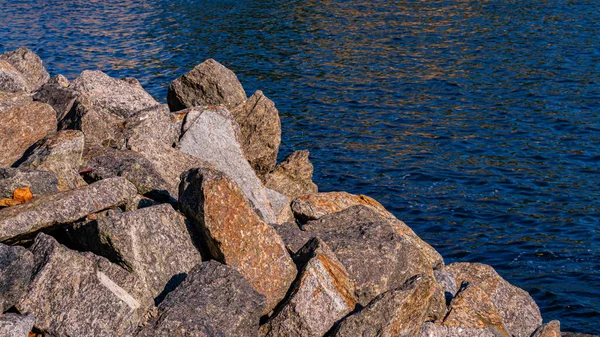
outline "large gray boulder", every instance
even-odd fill
[[[29,285],[34,265],[33,256],[29,251],[22,247],[18,246],[11,247],[0,243],[0,314],[19,302]]]
[[[33,100],[30,94],[22,91],[15,92],[11,92],[3,91],[0,87],[0,113],[8,110],[14,107],[25,105],[31,103]]]
[[[61,121],[71,109],[75,101],[79,95],[79,92],[71,88],[69,88],[59,84],[47,83],[35,92],[32,96],[34,100],[48,104],[53,107],[56,112],[57,120]]]
[[[40,232],[31,248],[35,261],[35,273],[27,294],[17,306],[20,312],[32,312],[35,316],[35,327],[45,335],[54,336],[87,336],[102,337],[125,336],[133,332],[142,321],[146,313],[152,305],[152,297],[145,285],[135,275],[108,261],[91,253],[82,253],[71,250],[61,245],[53,238]]]
[[[195,247],[187,228],[185,218],[174,210],[168,203],[136,210],[131,212],[119,213],[89,222],[82,226],[76,226],[70,233],[74,240],[84,248],[119,264],[126,269],[137,274],[142,282],[146,283],[156,299],[164,291],[168,292],[189,270],[202,261],[200,253]]]
[[[306,149],[301,151],[295,151],[282,162],[276,166],[274,170],[266,175],[263,179],[266,187],[277,191],[287,196],[292,200],[300,196],[318,192],[318,187],[312,180],[313,173],[314,169],[309,160],[309,153]]]
[[[29,334],[33,327],[35,321],[35,317],[32,313],[28,313],[24,315],[20,315],[12,313],[7,313],[3,315],[0,313],[0,336],[5,337],[27,337],[31,335]]]
[[[275,168],[279,147],[281,140],[281,124],[278,112],[274,103],[263,94],[262,91],[256,91],[248,100],[231,110],[232,115],[240,126],[241,132],[241,137],[240,142],[244,155],[259,177],[263,177],[267,173],[271,171]]]
[[[54,174],[46,171],[26,170],[15,168],[0,168],[0,198],[12,198],[14,189],[29,187],[33,195],[47,194],[57,192],[58,180]]]
[[[48,81],[50,77],[43,65],[42,60],[34,52],[24,47],[0,55],[0,60],[8,62],[21,73],[27,82],[28,91],[32,92],[38,89]]]
[[[230,70],[218,62],[212,59],[208,59],[194,68],[190,71],[173,81],[169,87],[167,99],[171,111],[176,111],[196,106],[223,105],[228,108],[232,108],[242,103],[246,98],[246,94],[236,75]]]
[[[189,272],[184,282],[175,290],[167,295],[166,299],[158,306],[158,313],[136,336],[141,337],[211,337],[215,336],[230,337],[257,337],[258,325],[264,303],[264,297],[255,291],[239,272],[232,268],[212,260],[198,265]]]
[[[223,108],[193,108],[188,110],[183,127],[183,133],[180,140],[179,149],[183,152],[194,156],[211,163],[220,171],[224,173],[237,183],[251,203],[257,213],[268,223],[276,223],[276,217],[268,199],[266,190],[244,156],[239,142],[241,135],[239,126],[228,111]]]
[[[18,69],[11,64],[5,60],[0,59],[0,91],[4,92],[19,93],[19,92],[28,93],[31,89],[30,85],[24,76],[20,73]]]
[[[119,177],[100,181],[85,187],[74,190],[43,195],[23,204],[6,208],[0,210],[0,242],[12,242],[29,238],[39,231],[50,229],[54,226],[73,222],[89,214],[95,213],[112,207],[121,205],[138,194],[136,188],[124,178]]]

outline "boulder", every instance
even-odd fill
[[[302,195],[314,193],[318,193],[318,187],[312,180],[314,167],[309,160],[309,153],[306,149],[302,151],[295,151],[282,162],[276,166],[274,170],[266,175],[263,180],[266,187],[277,191],[287,196],[292,200]]]
[[[267,197],[270,203],[275,214],[277,224],[281,224],[285,222],[295,222],[294,216],[291,209],[290,204],[290,199],[286,196],[276,191],[270,189],[266,189]]]
[[[198,265],[189,272],[184,282],[175,290],[168,295],[158,308],[158,315],[147,324],[136,336],[141,337],[210,337],[214,336],[233,337],[248,337],[257,335],[259,319],[264,306],[264,297],[255,291],[239,272],[232,268],[212,260]]]
[[[548,323],[544,324],[537,329],[531,337],[561,337],[560,326],[560,322],[557,320],[553,320]]]
[[[64,130],[50,135],[32,145],[15,165],[22,169],[47,171],[55,174],[58,180],[58,190],[64,191],[82,187],[87,185],[79,174],[79,170],[82,163],[82,155],[84,147],[84,136],[81,131],[71,130]]]
[[[298,253],[295,258],[297,263],[301,265],[301,271],[299,276],[292,286],[290,294],[281,306],[262,328],[264,336],[273,337],[279,336],[320,337],[332,328],[334,324],[353,310],[358,302],[354,292],[354,283],[343,266],[324,242],[316,237],[306,244]]]
[[[366,305],[375,297],[387,291],[401,286],[414,275],[422,274],[433,278],[433,271],[430,264],[424,255],[413,242],[398,234],[388,220],[372,209],[364,206],[360,205],[348,208],[340,212],[324,216],[317,220],[310,221],[301,228],[325,241],[350,274],[356,283],[358,297],[361,304]],[[443,292],[439,295],[443,298]]]
[[[23,204],[6,208],[0,210],[0,242],[13,242],[32,237],[36,233],[41,230],[49,230],[58,225],[73,222],[89,214],[95,213],[112,207],[124,204],[127,200],[136,196],[137,192],[135,187],[125,179],[120,177],[103,180],[79,189],[43,195]]]
[[[272,225],[277,233],[282,239],[286,246],[290,254],[296,254],[310,239],[314,237],[310,232],[305,231],[301,230],[299,226],[294,222],[284,222],[284,223]]]
[[[57,123],[54,109],[50,106],[46,104],[38,102],[33,102],[23,105],[14,107],[3,112],[2,115],[2,123],[0,123],[0,167],[5,167],[10,166],[21,157],[24,152],[32,145],[47,135],[56,131]]]
[[[0,314],[19,302],[25,293],[30,281],[34,265],[33,256],[29,251],[22,247],[18,246],[11,247],[0,243]]]
[[[35,262],[35,272],[28,293],[16,307],[20,312],[32,312],[35,316],[35,327],[45,335],[54,336],[124,336],[130,334],[137,327],[152,304],[152,297],[145,286],[135,275],[108,261],[91,253],[82,253],[71,250],[61,245],[53,238],[40,232],[31,248]]]
[[[418,336],[426,318],[432,298],[435,294],[435,282],[432,277],[418,275],[408,280],[405,284],[398,288],[386,292],[373,299],[366,307],[344,319],[336,328],[332,336],[340,337],[349,336],[397,337],[404,336]]]
[[[0,114],[1,113],[10,109],[16,107],[28,104],[33,101],[32,97],[27,93],[22,91],[14,92],[1,91],[3,89],[0,89]],[[0,78],[0,84],[1,82],[1,76]]]
[[[364,195],[355,195],[345,192],[327,192],[325,193],[317,193],[300,196],[292,201],[291,207],[295,217],[302,222],[318,219],[325,215],[335,213],[356,205],[362,205],[372,209],[388,220],[397,232],[408,240],[413,242],[427,258],[434,269],[440,269],[444,264],[442,256],[432,247],[420,238],[416,234],[412,229],[389,212],[379,203],[374,199]]]
[[[38,89],[48,81],[50,77],[43,65],[42,60],[34,52],[24,47],[0,55],[0,59],[9,63],[17,69],[23,76],[26,80],[28,85],[28,91],[32,92]]]
[[[445,326],[435,323],[429,322],[423,323],[423,328],[418,336],[421,337],[500,337],[494,332],[488,329],[465,328],[452,326]]]
[[[177,111],[196,106],[219,105],[223,105],[228,108],[232,108],[240,104],[246,100],[246,94],[236,75],[230,70],[218,62],[212,59],[208,59],[195,67],[190,71],[172,82],[168,90],[167,101],[171,111]]]
[[[268,223],[275,223],[277,220],[267,196],[267,192],[244,156],[239,143],[240,131],[237,123],[225,108],[211,108],[201,109],[193,108],[188,111],[183,127],[183,133],[180,140],[179,149],[183,152],[194,156],[211,163],[219,170],[236,182],[261,218]]]
[[[25,93],[30,92],[31,88],[28,82],[24,76],[15,67],[5,60],[0,59],[0,92],[9,92],[13,93],[18,92],[23,92]]]
[[[538,306],[527,292],[519,288],[512,285],[498,275],[496,271],[490,266],[477,263],[468,263],[463,262],[450,264],[446,269],[453,274],[458,284],[466,282],[475,284],[487,294],[499,313],[505,323],[506,328],[509,333],[516,337],[529,337],[542,323],[542,318]]]
[[[48,104],[56,111],[57,121],[61,121],[71,109],[75,101],[79,95],[79,92],[66,86],[59,84],[47,83],[33,94],[33,100]]]
[[[212,256],[219,261],[237,269],[257,291],[266,297],[265,314],[269,313],[283,298],[297,274],[296,268],[285,247],[284,243],[271,226],[266,223],[254,212],[239,186],[231,179],[219,171],[208,169],[194,169],[182,174],[179,196],[180,207],[187,216],[197,222],[207,241],[207,245]]]
[[[140,280],[147,284],[156,299],[163,291],[167,292],[173,289],[181,280],[185,274],[197,264],[202,262],[201,255],[194,245],[186,227],[185,218],[174,210],[170,204],[163,204],[129,212],[119,213],[86,223],[82,226],[75,226],[71,231],[71,235],[81,248],[107,258],[139,276]]]
[[[157,106],[141,110],[126,119],[123,129],[123,143],[136,139],[139,143],[141,141],[150,142],[157,141],[171,147],[178,143],[181,131],[182,121],[178,120],[178,116],[170,113],[167,105],[162,104]],[[125,146],[121,146],[123,149]]]
[[[14,190],[19,188],[30,187],[31,192],[36,196],[43,194],[53,193],[58,191],[58,180],[53,173],[44,171],[26,170],[15,168],[0,168],[0,198],[12,198]]]
[[[52,77],[51,77],[47,83],[50,84],[56,84],[60,85],[64,87],[68,87],[70,83],[70,81],[63,75],[59,74]]]
[[[7,337],[27,337],[31,335],[29,334],[33,327],[35,320],[34,314],[28,313],[24,315],[20,315],[12,313],[7,313],[3,315],[0,314],[0,336]]]
[[[259,177],[263,176],[274,169],[281,140],[281,124],[278,112],[273,102],[269,99],[260,91],[256,91],[248,100],[231,110],[232,115],[240,126],[241,132],[241,137],[240,142],[244,155]]]
[[[449,305],[450,302],[454,297],[457,293],[457,289],[460,289],[457,285],[456,280],[452,274],[443,268],[438,270],[434,270],[434,275],[437,282],[439,283],[443,290],[445,295],[446,303]]]

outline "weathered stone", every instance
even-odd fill
[[[468,328],[449,326],[445,326],[429,322],[425,322],[422,329],[418,336],[421,337],[500,337],[492,331],[488,329],[482,329]]]
[[[22,91],[14,92],[0,91],[0,113],[8,110],[12,108],[28,104],[33,101],[31,96],[27,93]]]
[[[82,155],[84,147],[84,136],[81,131],[71,130],[65,130],[50,135],[37,142],[27,150],[21,159],[16,164],[19,168],[24,169],[46,171],[54,173],[58,180],[58,190],[64,191],[73,189],[87,185],[79,174],[79,170],[82,163]]]
[[[42,60],[34,52],[24,47],[0,55],[0,60],[3,60],[9,63],[19,71],[27,81],[29,90],[31,92],[36,90],[46,83],[50,77],[43,65]]]
[[[266,189],[267,197],[271,205],[276,217],[276,223],[279,224],[286,222],[295,222],[294,216],[291,209],[290,205],[290,201],[288,197],[276,191],[270,189]]]
[[[4,167],[12,165],[30,146],[47,135],[56,131],[57,124],[55,112],[52,107],[46,104],[38,102],[33,102],[28,104],[11,108],[2,113],[2,123],[0,123],[0,167]]]
[[[32,313],[28,313],[24,315],[20,315],[12,313],[7,313],[3,315],[0,314],[0,336],[5,337],[28,337],[29,333],[32,329],[35,321],[35,317]]]
[[[240,135],[239,126],[228,111],[223,108],[209,108],[203,109],[191,108],[187,114],[183,129],[183,133],[180,140],[179,149],[183,152],[197,157],[203,160],[214,164],[217,170],[221,171],[237,183],[259,216],[268,223],[273,223],[277,221],[267,196],[267,192],[244,156],[239,143]]]
[[[131,212],[140,209],[159,205],[161,204],[149,198],[145,197],[141,195],[138,195],[133,198],[127,201],[125,205],[124,206],[125,211],[127,212]]]
[[[80,253],[66,248],[50,236],[40,233],[31,248],[35,261],[35,273],[27,295],[16,307],[21,312],[31,312],[35,314],[35,327],[45,334],[51,336],[121,336],[128,335],[137,327],[152,304],[152,297],[143,283],[138,280],[136,276],[102,258],[90,253]]]
[[[0,314],[19,302],[29,285],[33,269],[33,256],[29,251],[22,247],[18,246],[11,247],[0,243]]]
[[[399,287],[413,275],[422,274],[433,278],[433,271],[427,259],[414,243],[397,233],[387,220],[371,208],[360,205],[348,208],[340,212],[324,216],[318,220],[310,221],[301,228],[324,240],[346,268],[356,282],[359,301],[363,306],[369,303],[373,298],[386,291]]]
[[[451,300],[453,299],[457,292],[458,287],[455,279],[453,275],[449,272],[443,268],[434,271],[434,275],[436,280],[443,290],[445,299],[446,305],[449,305]]]
[[[357,299],[354,293],[354,283],[343,266],[324,242],[317,238],[309,242],[297,253],[296,260],[302,267],[301,272],[291,289],[291,293],[282,305],[262,328],[264,336],[274,337],[279,336],[320,337],[330,330],[335,323],[353,310],[357,303]]]
[[[311,233],[301,230],[295,222],[283,222],[285,223],[277,224],[273,225],[273,227],[282,239],[286,246],[286,247],[291,254],[295,254],[299,250],[312,238],[315,237]]]
[[[14,168],[0,168],[0,198],[12,198],[14,189],[21,188],[30,187],[31,192],[36,196],[41,194],[45,194],[57,192],[58,179],[56,177],[53,173],[44,171],[25,170]]]
[[[55,84],[60,85],[64,87],[68,87],[70,83],[68,79],[64,76],[60,74],[54,76],[49,79],[48,84]]]
[[[82,247],[119,264],[126,269],[137,274],[141,280],[148,285],[155,298],[165,291],[171,290],[184,275],[197,264],[202,262],[201,255],[194,245],[188,232],[184,217],[178,213],[168,204],[164,204],[118,214],[87,223],[83,226],[74,228],[71,234]]]
[[[347,317],[338,325],[332,335],[337,337],[352,336],[394,337],[399,336],[418,336],[421,331],[423,323],[426,317],[432,298],[435,293],[435,281],[430,277],[418,275],[410,279],[402,286],[384,293],[377,297],[364,308],[358,312]]]
[[[123,142],[128,142],[135,138],[138,141],[149,141],[147,142],[157,141],[170,146],[176,145],[179,140],[182,122],[177,120],[177,117],[169,111],[168,106],[164,104],[141,110],[126,119],[124,126],[123,136]]]
[[[240,142],[244,155],[259,177],[263,176],[274,169],[281,140],[281,124],[278,112],[273,102],[269,99],[260,91],[256,91],[248,100],[231,110],[232,115],[240,126],[241,132],[241,137]]]
[[[232,268],[212,260],[198,265],[190,271],[184,282],[176,289],[167,295],[165,300],[158,306],[158,315],[137,334],[138,337],[210,337],[214,336],[231,337],[244,337],[257,336],[258,324],[264,305],[264,297],[255,291],[239,272]]]
[[[125,179],[119,177],[103,180],[79,189],[43,195],[23,204],[6,208],[0,210],[0,242],[12,242],[31,237],[35,233],[44,229],[49,229],[54,226],[75,221],[89,214],[123,204],[128,200],[136,196],[137,192],[135,187]]]
[[[557,320],[553,320],[548,323],[544,324],[537,329],[531,337],[561,337],[560,326],[560,322]]]
[[[519,337],[529,337],[542,322],[542,318],[538,307],[527,292],[510,284],[496,273],[493,268],[487,265],[476,263],[453,263],[445,268],[453,274],[458,284],[465,282],[473,283],[483,290],[489,297],[491,301],[497,309],[504,321],[508,332],[514,336]]]
[[[341,211],[351,206],[362,205],[371,208],[390,221],[390,223],[398,233],[414,243],[428,259],[434,269],[438,269],[442,267],[444,263],[441,255],[432,247],[417,236],[412,229],[389,212],[379,203],[374,199],[364,195],[355,195],[345,192],[327,192],[304,195],[293,200],[291,206],[295,216],[302,222],[318,219],[325,215]]]
[[[195,169],[182,174],[182,179],[179,195],[181,208],[188,217],[195,220],[200,226],[206,238],[211,255],[223,263],[236,268],[250,283],[257,291],[266,297],[265,314],[274,308],[284,297],[297,272],[296,268],[289,255],[282,240],[271,226],[261,220],[259,216],[253,211],[239,186],[232,180],[219,171],[207,169]]]
[[[71,109],[75,101],[79,95],[79,92],[71,88],[58,84],[47,83],[32,95],[34,100],[48,104],[56,111],[57,121],[61,121]]]
[[[223,105],[228,108],[232,108],[242,103],[246,98],[246,94],[236,75],[230,70],[218,62],[212,59],[208,59],[194,68],[189,72],[173,81],[169,87],[167,99],[171,111],[176,111],[196,106],[217,105]]]
[[[314,193],[318,193],[318,187],[312,180],[314,167],[309,160],[309,153],[306,149],[302,151],[295,151],[282,162],[271,172],[264,177],[265,186],[269,188],[277,191],[287,196],[292,200],[302,195]]]
[[[0,59],[0,91],[9,92],[30,92],[31,88],[28,82],[22,74],[13,66],[8,62],[4,60]]]

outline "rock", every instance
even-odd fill
[[[449,272],[453,274],[458,284],[465,282],[473,283],[483,290],[489,297],[491,301],[497,309],[505,323],[508,332],[514,336],[519,337],[529,337],[542,322],[542,318],[538,307],[527,292],[510,284],[496,273],[493,268],[487,265],[476,263],[453,263],[446,268]]]
[[[271,226],[261,220],[259,216],[253,211],[239,186],[232,180],[219,171],[207,169],[194,169],[182,174],[179,196],[180,207],[186,215],[197,222],[205,236],[210,253],[217,260],[237,269],[257,291],[266,297],[265,315],[283,299],[297,272],[296,268],[285,247],[284,243]]]
[[[423,326],[422,330],[418,336],[421,337],[500,337],[493,332],[487,329],[466,328],[450,326],[450,327],[437,324],[436,323],[426,322]]]
[[[449,272],[443,268],[438,270],[434,270],[434,275],[436,280],[443,290],[445,295],[446,302],[449,306],[450,301],[453,299],[457,292],[458,287],[455,279],[453,275]]]
[[[169,111],[168,106],[163,104],[139,111],[127,118],[124,125],[123,142],[128,142],[135,138],[136,140],[149,142],[156,141],[160,142],[169,146],[173,146],[178,143],[180,135],[182,122],[177,120],[177,117]]]
[[[11,108],[2,113],[2,123],[0,123],[0,167],[6,167],[11,165],[33,144],[47,135],[56,131],[56,117],[55,112],[52,107],[46,104],[38,102],[33,102],[28,104]]]
[[[276,217],[276,223],[279,224],[286,222],[295,222],[294,216],[291,209],[290,204],[289,198],[282,194],[276,191],[270,189],[266,189],[267,197],[271,205]]]
[[[560,322],[557,320],[553,320],[548,323],[544,324],[537,329],[531,337],[561,337],[560,326]]]
[[[366,307],[344,319],[336,328],[332,336],[340,337],[349,336],[371,336],[375,337],[418,336],[421,330],[433,297],[435,293],[435,282],[431,277],[423,276],[415,276],[409,280],[401,287],[385,292],[371,301]]]
[[[241,130],[241,138],[240,142],[244,155],[260,178],[275,168],[279,147],[281,140],[281,124],[278,112],[273,102],[269,99],[260,91],[256,91],[248,100],[231,110],[233,116],[239,125]]]
[[[324,216],[318,220],[310,221],[301,228],[314,236],[318,236],[328,245],[348,271],[356,283],[358,299],[361,304],[366,305],[374,298],[380,294],[403,285],[405,281],[415,275],[422,274],[433,278],[433,271],[428,261],[415,244],[397,233],[388,220],[384,218],[377,212],[365,206],[360,205],[348,208],[340,212]],[[439,295],[443,298],[443,293]]]
[[[171,111],[176,111],[196,106],[219,105],[223,105],[228,108],[232,108],[240,104],[246,100],[246,94],[236,75],[230,70],[218,62],[212,59],[208,59],[194,68],[189,72],[173,81],[169,87],[167,99]]]
[[[286,246],[290,254],[296,254],[310,239],[314,237],[311,233],[301,230],[296,223],[290,222],[285,222],[281,224],[277,224],[273,225],[273,227],[282,239]]]
[[[183,129],[183,133],[180,139],[179,149],[183,152],[194,156],[211,163],[219,170],[236,182],[261,218],[268,223],[275,223],[277,220],[267,196],[267,192],[244,156],[239,143],[240,135],[239,126],[228,111],[223,108],[214,108],[201,109],[191,108],[187,114]]]
[[[16,107],[28,104],[33,101],[31,96],[25,92],[21,91],[15,92],[8,92],[0,90],[0,113]],[[3,79],[0,78],[0,84]],[[2,76],[1,71],[0,69],[0,76]]]
[[[375,200],[365,195],[355,195],[345,192],[328,192],[326,193],[317,193],[300,196],[292,201],[291,207],[296,218],[303,222],[318,219],[325,215],[341,211],[352,206],[359,205],[363,205],[374,210],[389,221],[397,232],[408,240],[414,243],[428,259],[434,269],[440,269],[444,264],[442,256],[432,247],[415,234],[413,230],[403,222],[399,220],[379,203]]]
[[[64,191],[82,187],[87,185],[79,174],[79,170],[82,163],[82,155],[84,147],[84,136],[81,131],[71,130],[65,130],[50,135],[32,145],[15,165],[22,169],[47,171],[55,174],[58,180],[58,191]]]
[[[164,292],[172,290],[189,270],[202,261],[201,255],[194,245],[188,232],[184,217],[178,213],[168,204],[163,204],[132,211],[108,216],[75,228],[71,234],[83,248],[119,264],[126,269],[137,274],[140,280],[148,285],[155,299]]]
[[[149,198],[143,197],[145,196],[138,195],[132,199],[128,200],[126,204],[124,206],[126,212],[131,212],[140,209],[159,205],[161,204]]]
[[[59,85],[63,87],[68,87],[70,83],[68,79],[64,76],[60,74],[54,76],[49,79],[48,84],[55,84]]]
[[[321,337],[332,328],[334,324],[353,310],[357,303],[357,299],[354,293],[354,283],[343,266],[324,242],[316,238],[308,242],[298,253],[295,260],[302,265],[301,273],[291,289],[291,293],[281,306],[263,327],[265,333],[261,335],[270,337],[283,336]]]
[[[248,337],[257,335],[259,319],[264,306],[264,297],[255,291],[239,272],[232,268],[221,264],[213,260],[198,265],[190,271],[184,282],[175,290],[168,295],[158,308],[158,315],[136,336],[141,337],[167,336],[174,337],[210,337],[214,336],[233,337]]]
[[[48,104],[53,107],[56,112],[57,121],[61,121],[71,109],[75,101],[79,95],[79,92],[71,88],[58,84],[47,83],[33,94],[33,100]]]
[[[22,247],[18,246],[11,247],[0,243],[0,314],[19,302],[29,285],[33,269],[33,256],[29,251]]]
[[[444,319],[443,325],[465,328],[488,329],[495,332],[497,336],[511,337],[504,327],[504,321],[491,301],[482,289],[473,284],[464,283],[462,288],[455,298],[453,298],[448,309],[448,313]]]
[[[20,315],[12,313],[7,313],[3,315],[0,314],[0,336],[7,337],[28,337],[29,333],[32,329],[35,321],[34,315],[30,313],[24,315]]]
[[[318,186],[312,182],[312,178],[314,169],[308,158],[310,153],[305,150],[301,151],[295,151],[282,162],[271,172],[265,175],[264,180],[265,187],[278,191],[293,200],[299,196],[318,192]]]
[[[29,84],[23,75],[13,66],[8,62],[4,60],[0,59],[0,92],[30,92],[31,88]]]
[[[48,81],[50,77],[43,65],[42,60],[34,52],[24,47],[19,48],[19,49],[0,55],[0,59],[9,63],[17,69],[23,76],[27,80],[29,91],[32,92],[38,89]]]
[[[152,298],[145,286],[136,276],[113,264],[104,258],[96,256],[91,253],[82,253],[67,249],[50,236],[40,233],[31,248],[35,261],[35,273],[27,295],[16,307],[21,312],[32,312],[35,316],[35,327],[45,335],[56,336],[122,336],[130,334],[139,324],[152,303]]]
[[[6,208],[0,210],[0,242],[13,242],[23,239],[27,239],[40,230],[48,230],[57,225],[73,222],[89,214],[98,212],[124,203],[138,194],[135,187],[125,179],[120,177],[103,180],[82,188],[74,190],[43,195],[23,204]]]
[[[35,195],[47,194],[57,192],[58,180],[54,174],[50,172],[31,170],[25,170],[14,168],[0,168],[0,198],[12,198],[14,190],[18,188],[30,187],[31,192]]]

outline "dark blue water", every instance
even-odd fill
[[[600,333],[600,95],[600,1],[563,1],[559,0],[501,1],[213,1],[0,1],[0,53],[26,45],[42,56],[51,74],[61,73],[72,79],[83,69],[100,69],[115,77],[136,77],[157,99],[164,100],[168,83],[208,57],[213,57],[235,71],[249,93],[259,89],[276,102],[284,125],[281,157],[296,149],[310,149],[315,168],[315,180],[323,191],[342,190],[374,196],[441,252],[448,261],[477,261],[493,265],[507,280],[529,291],[539,304],[545,320],[560,319],[564,330]]]

